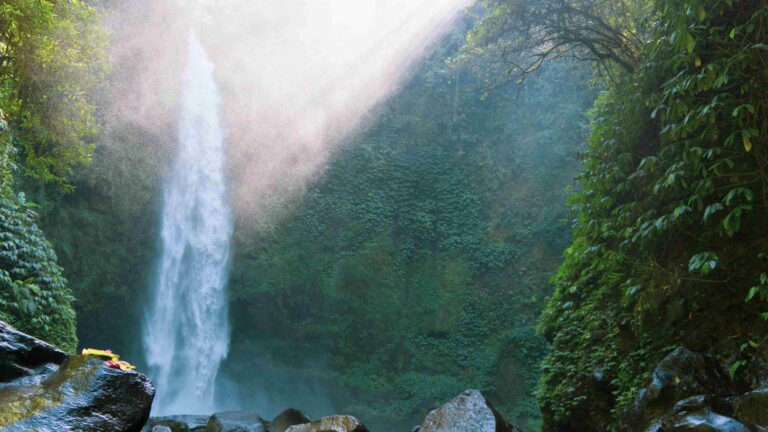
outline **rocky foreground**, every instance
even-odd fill
[[[368,428],[358,419],[343,414],[313,420],[299,410],[289,409],[268,421],[255,412],[223,412],[207,416],[180,416],[148,418],[155,390],[147,377],[139,373],[109,367],[100,359],[84,356],[70,356],[51,345],[20,332],[0,321],[0,429],[7,431],[65,432],[70,431],[125,432],[367,432]],[[648,386],[640,392],[632,407],[625,414],[621,430],[631,432],[768,432],[768,339],[757,348],[757,354],[746,371],[746,379],[736,380],[712,357],[680,347],[659,363]],[[508,424],[478,390],[467,390],[441,407],[434,410],[412,432],[522,432],[518,427]],[[587,431],[575,425],[570,431]]]
[[[91,357],[68,355],[51,345],[18,331],[4,322],[0,322],[0,428],[5,431],[65,432],[70,431],[111,431],[139,432],[147,421],[155,390],[146,376],[135,372],[127,372],[105,366],[104,361]]]
[[[271,420],[265,420],[254,412],[222,412],[209,417],[203,416],[178,416],[151,418],[142,432],[328,432],[369,432],[368,428],[357,419],[350,416],[340,415],[325,417],[312,421],[301,411],[294,409],[288,409]],[[420,426],[415,427],[412,432],[521,432],[521,430],[507,423],[478,390],[467,390],[457,397],[429,414]]]

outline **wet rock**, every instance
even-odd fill
[[[231,411],[215,413],[209,418],[205,432],[264,432],[266,429],[266,423],[257,412]]]
[[[177,415],[175,416],[153,417],[152,416],[142,430],[142,432],[155,432],[155,427],[167,427],[172,432],[205,432],[209,420],[209,416],[193,415]]]
[[[145,376],[135,372],[126,372],[106,367],[102,360],[80,356],[69,356],[50,345],[17,331],[4,323],[0,323],[0,367],[3,377],[0,388],[0,428],[9,432],[33,431],[42,432],[93,431],[138,432],[147,420],[154,395],[154,388]]]
[[[289,408],[284,411],[274,418],[267,426],[267,432],[284,432],[292,426],[299,425],[312,422],[311,421],[308,416],[301,411],[293,408]]]
[[[663,428],[658,431],[663,432],[682,432],[686,431],[695,432],[749,432],[753,430],[742,423],[732,418],[720,415],[710,410],[707,409],[695,412],[682,414],[665,419],[663,423]]]
[[[66,360],[67,354],[47,343],[18,331],[7,323],[0,321],[0,382],[8,382],[18,378],[37,374],[39,370],[47,365],[60,365]]]
[[[305,424],[291,426],[285,432],[368,432],[368,429],[355,418],[351,416],[339,415],[322,418]]]
[[[741,421],[763,427],[768,428],[768,388],[764,388],[746,393],[736,398],[734,405],[735,417]]]
[[[693,412],[693,403],[700,404],[695,409],[700,413],[704,410],[710,410],[721,415],[731,415],[732,408],[727,399],[738,393],[736,386],[722,366],[712,357],[691,351],[682,347],[672,352],[658,364],[653,374],[651,383],[642,390],[626,414],[623,429],[630,431],[643,431],[654,424],[658,424],[661,418],[675,412],[678,417]],[[702,428],[707,423],[701,419]],[[696,395],[700,398],[688,399]],[[683,430],[700,430],[698,429],[679,429]]]
[[[694,396],[678,402],[673,409],[672,413],[666,415],[656,424],[649,429],[650,432],[682,432],[686,431],[705,432],[748,432],[754,429],[730,417],[714,412],[711,408],[712,402],[703,396]]]
[[[483,432],[518,432],[519,429],[507,423],[478,390],[467,390],[457,397],[439,408],[429,413],[422,424],[413,431],[422,432],[462,432],[466,431]]]

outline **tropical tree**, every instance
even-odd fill
[[[0,5],[0,114],[8,130],[2,137],[6,161],[12,152],[8,148],[17,148],[15,159],[23,173],[43,183],[54,182],[66,186],[66,180],[75,166],[87,163],[91,160],[98,127],[93,96],[107,69],[105,31],[100,27],[97,12],[84,1],[20,0],[1,0]],[[2,177],[7,184],[13,168],[11,163],[2,164]]]

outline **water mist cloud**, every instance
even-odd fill
[[[183,61],[183,46],[190,28],[196,27],[216,66],[215,75],[222,90],[233,198],[240,220],[261,221],[268,219],[272,209],[299,193],[323,168],[332,153],[347,136],[362,124],[372,109],[395,91],[409,69],[470,0],[212,0],[193,2],[173,0],[139,0],[130,6],[118,5],[112,25],[115,30],[114,54],[117,62],[124,65],[125,85],[114,93],[116,119],[135,122],[158,130],[159,135],[175,128],[179,69]]]

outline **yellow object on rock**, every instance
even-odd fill
[[[113,361],[119,361],[119,355],[115,354],[110,350],[100,350],[88,348],[82,350],[82,355],[87,356],[91,356],[104,357],[108,358]]]
[[[83,349],[81,354],[84,356],[92,356],[104,358],[108,359],[105,363],[108,367],[116,369],[120,369],[122,371],[131,371],[137,368],[136,367],[127,362],[119,360],[119,355],[115,354],[110,350],[100,350],[88,348]]]

